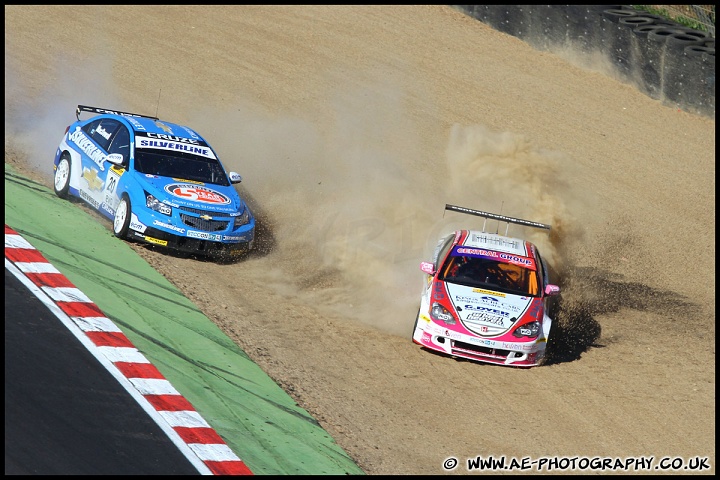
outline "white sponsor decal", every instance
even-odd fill
[[[208,147],[193,145],[187,143],[165,140],[161,140],[142,137],[138,137],[137,146],[139,148],[150,148],[174,151],[182,151],[202,156],[207,158],[216,159],[216,158],[212,150]]]
[[[97,133],[107,140],[109,140],[110,136],[110,132],[107,132],[100,124],[96,130]]]
[[[188,229],[187,236],[190,237],[202,239],[209,240],[221,241],[222,235],[217,234],[213,234],[205,232],[201,232],[189,230]]]
[[[131,117],[126,117],[127,120],[131,123],[132,123],[135,130],[144,131],[146,130],[144,126],[138,121],[135,118]]]
[[[134,230],[137,231],[141,232],[145,232],[146,228],[148,227],[139,221],[136,215],[137,214],[132,213],[131,217],[131,221],[129,227]]]
[[[183,228],[156,220],[155,221],[154,219],[153,224],[159,226],[172,230],[176,231],[182,234],[186,233],[184,228]]]
[[[187,143],[195,145],[200,145],[198,140],[181,137],[171,135],[163,134],[151,133],[146,134],[148,137],[162,140],[166,140],[184,143]]]
[[[104,171],[104,163],[106,156],[104,152],[96,146],[92,140],[86,136],[80,128],[78,128],[67,137],[79,147],[100,169]]]

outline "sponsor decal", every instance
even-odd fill
[[[433,285],[433,291],[432,296],[433,300],[442,300],[446,298],[445,295],[443,285],[444,284],[440,281],[435,281]]]
[[[111,166],[111,170],[120,176],[125,172],[125,168],[121,166],[112,164],[114,165]]]
[[[243,237],[239,236],[225,236],[225,234],[222,238],[223,240],[228,241],[238,241],[243,240]]]
[[[114,207],[118,204],[118,199],[116,195],[115,195],[118,182],[120,176],[115,169],[111,168],[107,175],[107,180],[105,184],[104,203],[112,207],[113,213],[114,215]]]
[[[499,300],[495,298],[487,296],[478,297],[466,296],[456,296],[456,302],[461,303],[459,302],[464,302],[479,303],[489,305],[498,305]]]
[[[211,234],[211,233],[188,230],[186,235],[189,237],[203,239],[208,240],[221,241],[223,235],[215,234]]]
[[[494,236],[490,236],[479,234],[472,234],[472,242],[487,244],[501,247],[517,249],[520,248],[520,243],[515,240],[510,240]]]
[[[155,225],[179,232],[180,234],[184,234],[185,233],[185,229],[177,226],[162,222],[158,220],[154,220],[153,223]]]
[[[74,132],[68,135],[68,139],[77,145],[90,159],[92,161],[103,171],[105,170],[104,163],[106,156],[104,152],[96,146],[94,142],[84,134],[84,132],[78,127]]]
[[[187,143],[195,145],[200,145],[200,142],[198,140],[176,136],[163,134],[152,133],[148,133],[146,137],[153,138],[163,140],[167,140],[176,142]],[[169,133],[173,132],[170,130],[165,130]]]
[[[100,207],[100,203],[96,200],[87,194],[84,190],[80,190],[79,192],[82,199],[92,205],[95,209],[99,209]]]
[[[445,330],[444,332],[444,336],[451,339],[460,340],[462,337],[462,335],[458,333],[453,331]]]
[[[135,213],[132,213],[131,217],[131,221],[129,226],[130,228],[139,232],[144,232],[147,228],[144,224],[139,221]]]
[[[474,343],[487,346],[490,347],[496,347],[498,343],[498,342],[491,340],[475,337],[468,337],[464,339],[470,343]]]
[[[139,115],[125,112],[116,111],[100,108],[95,108],[95,111],[100,114],[105,114],[118,115],[129,118],[132,117],[137,117],[141,115]]]
[[[100,210],[104,211],[108,216],[113,217],[115,213],[115,209],[113,209],[110,205],[105,202],[103,202],[100,206]]]
[[[173,141],[152,139],[147,137],[138,137],[137,146],[139,148],[150,148],[174,151],[182,151],[205,157],[207,158],[216,159],[216,158],[212,150],[208,147]]]
[[[487,294],[496,296],[501,297],[506,297],[506,294],[500,292],[496,292],[482,289],[473,288],[473,292],[476,293]]]
[[[155,120],[155,125],[162,129],[164,131],[168,133],[172,133],[172,128],[159,120]]]
[[[110,136],[110,132],[108,132],[104,129],[103,128],[101,124],[96,130],[97,133],[107,140],[109,140]]]
[[[205,185],[205,183],[203,182],[193,180],[189,180],[180,178],[173,178],[173,180],[180,182],[190,183],[195,184],[201,185]]]
[[[138,121],[135,118],[128,116],[126,118],[133,126],[135,130],[144,131],[146,130],[144,126]]]
[[[465,296],[456,296],[456,303],[471,303],[489,306],[513,312],[519,312],[525,309],[526,304],[518,305],[506,302],[501,303],[498,299],[488,296],[475,297]],[[473,309],[472,305],[466,305],[466,308]]]
[[[83,168],[82,178],[85,179],[88,185],[88,189],[94,191],[100,191],[103,186],[103,182],[98,176],[98,170],[86,168]]]
[[[462,247],[457,247],[455,252],[459,255],[481,256],[484,257],[496,258],[499,256],[498,252],[488,250],[472,248]]]
[[[465,309],[475,311],[490,313],[501,316],[508,317],[509,313],[498,310],[493,308],[485,307],[477,305],[465,305]]]
[[[183,130],[185,130],[190,137],[200,140],[200,136],[198,134],[188,127],[184,126],[179,127]]]
[[[520,350],[524,350],[528,351],[538,349],[535,343],[526,344],[516,343],[511,343],[503,342],[500,348],[508,350],[513,350],[517,351]]]
[[[536,269],[535,263],[533,259],[526,257],[500,252],[478,248],[462,247],[458,246],[453,249],[452,256],[466,256],[496,260],[512,264],[520,265],[528,268],[534,270]]]
[[[542,321],[542,307],[543,305],[541,299],[537,299],[533,301],[529,310],[529,316],[539,321]]]
[[[165,191],[176,197],[188,200],[213,204],[220,204],[224,205],[230,203],[230,199],[221,193],[206,187],[198,185],[181,183],[177,183],[175,184],[169,184],[165,186]]]
[[[145,174],[146,179],[147,178],[151,178],[155,179],[160,178],[159,176],[152,174]]]
[[[152,237],[146,235],[144,238],[147,242],[163,246],[167,246],[168,242],[166,240],[162,240]]]
[[[504,253],[500,253],[500,258],[505,260],[512,264],[516,264],[525,266],[535,271],[535,263],[532,259],[525,257],[521,257],[514,255]]]
[[[486,322],[499,327],[505,328],[503,316],[481,312],[473,312],[468,315],[467,320],[468,321]]]

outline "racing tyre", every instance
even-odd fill
[[[71,157],[66,153],[61,156],[61,157],[55,170],[54,179],[54,191],[58,197],[65,199],[67,198],[70,184],[71,166]]]
[[[113,231],[115,236],[119,238],[124,239],[127,235],[129,228],[131,217],[131,202],[126,192],[124,193],[116,209],[113,224]]]

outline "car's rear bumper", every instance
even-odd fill
[[[519,367],[531,367],[539,365],[544,357],[546,344],[545,340],[522,343],[523,342],[505,342],[460,334],[443,328],[431,321],[421,314],[418,320],[413,336],[413,341],[423,347],[457,357],[475,361],[500,365]]]

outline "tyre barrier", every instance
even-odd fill
[[[714,118],[714,78],[714,38],[706,32],[687,27],[664,17],[621,5],[463,5],[456,8],[500,31],[520,38],[539,50],[551,50],[556,47],[570,46],[584,53],[600,52],[613,64],[620,80],[634,85],[645,94],[664,103]]]

